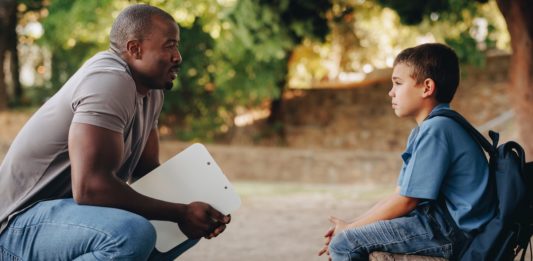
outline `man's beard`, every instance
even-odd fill
[[[164,90],[171,90],[173,88],[174,84],[174,83],[172,80],[171,82],[167,82],[164,87]]]

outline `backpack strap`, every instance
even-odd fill
[[[492,140],[492,144],[476,129],[460,114],[458,112],[451,110],[438,110],[430,113],[427,119],[437,116],[443,116],[452,119],[463,127],[485,151],[491,155],[495,152],[499,139],[499,134],[490,130],[489,135]]]

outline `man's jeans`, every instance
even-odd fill
[[[72,198],[40,202],[12,219],[8,226],[0,235],[0,260],[129,260],[147,260],[154,249],[156,238],[154,227],[148,220],[134,213],[118,209],[102,207],[77,205]]]
[[[381,221],[361,227],[346,230],[336,235],[332,240],[329,246],[330,255],[333,261],[356,260],[368,260],[370,252],[377,251],[443,257],[451,260],[455,260],[464,246],[468,243],[469,236],[460,230],[451,218],[448,213],[433,205],[426,204],[418,207],[406,216],[390,220]]]

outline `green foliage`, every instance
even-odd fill
[[[112,0],[88,1],[53,0],[48,8],[49,17],[43,20],[43,25],[46,32],[40,42],[40,43],[49,48],[52,54],[52,79],[47,87],[53,90],[58,90],[78,68],[86,60],[97,52],[107,48],[107,34],[106,29],[110,28],[112,18],[109,11],[112,10]]]
[[[472,13],[476,11],[476,5],[475,1],[455,0],[435,0],[431,1],[421,0],[406,0],[402,1],[392,0],[379,0],[378,2],[382,5],[390,8],[396,11],[399,15],[402,23],[409,25],[416,25],[421,23],[424,18],[430,18],[430,14],[438,14],[446,20],[453,22],[457,22],[462,21],[462,14],[464,10],[466,10]]]
[[[49,16],[42,21],[46,33],[39,43],[49,49],[52,54],[52,79],[45,90],[57,90],[80,67],[82,63],[97,52],[108,48],[108,36],[114,15],[127,5],[137,2],[150,4],[160,7],[173,15],[181,27],[181,44],[180,48],[184,61],[175,88],[167,92],[164,107],[162,121],[179,126],[177,134],[182,139],[204,139],[211,140],[228,130],[232,125],[236,107],[251,107],[280,96],[286,77],[288,57],[291,52],[303,38],[323,39],[328,32],[327,21],[324,15],[331,5],[330,1],[291,1],[285,0],[273,1],[251,0],[226,1],[194,0],[171,1],[159,0],[131,1],[121,0],[116,1],[108,0],[90,1],[54,0],[49,2],[48,10]],[[34,100],[44,95],[41,90],[32,94]]]
[[[230,7],[220,7],[216,20],[209,15],[196,17],[191,27],[182,29],[182,41],[180,49],[184,58],[181,76],[175,89],[169,92],[165,101],[165,117],[183,127],[178,130],[178,136],[183,139],[194,139],[199,138],[212,140],[231,128],[236,107],[254,107],[265,101],[278,98],[285,84],[289,54],[301,40],[307,37],[311,38],[324,39],[327,32],[327,23],[323,14],[306,17],[290,15],[303,10],[305,15],[318,11],[323,12],[327,10],[314,8],[327,6],[321,1],[317,2],[320,6],[302,1],[300,5],[296,5],[291,1],[265,2],[254,0],[242,0]],[[322,24],[316,19],[322,19]]]
[[[454,25],[462,23],[467,25],[459,28],[460,32],[454,35],[452,34],[445,36],[445,42],[452,47],[456,51],[461,62],[479,67],[485,65],[485,57],[484,50],[488,47],[493,47],[496,42],[488,37],[481,42],[475,40],[469,30],[472,26],[473,17],[480,15],[479,7],[479,3],[486,3],[487,0],[470,1],[458,0],[438,0],[434,1],[416,0],[395,1],[391,0],[378,0],[379,3],[394,10],[399,14],[401,22],[408,25],[419,25],[425,20],[433,23],[447,23]],[[493,30],[495,25],[489,24],[489,30]]]
[[[456,38],[452,38],[446,39],[446,43],[454,49],[461,63],[473,65],[477,67],[481,67],[485,65],[486,58],[485,54],[479,50],[477,41],[471,37],[467,32],[462,32],[460,37]]]

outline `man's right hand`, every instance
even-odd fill
[[[209,239],[217,236],[225,230],[226,225],[230,222],[231,218],[230,215],[226,216],[215,209],[208,204],[201,202],[192,202],[186,206],[183,215],[179,218],[178,225],[180,229],[188,238],[195,239],[203,237]]]

